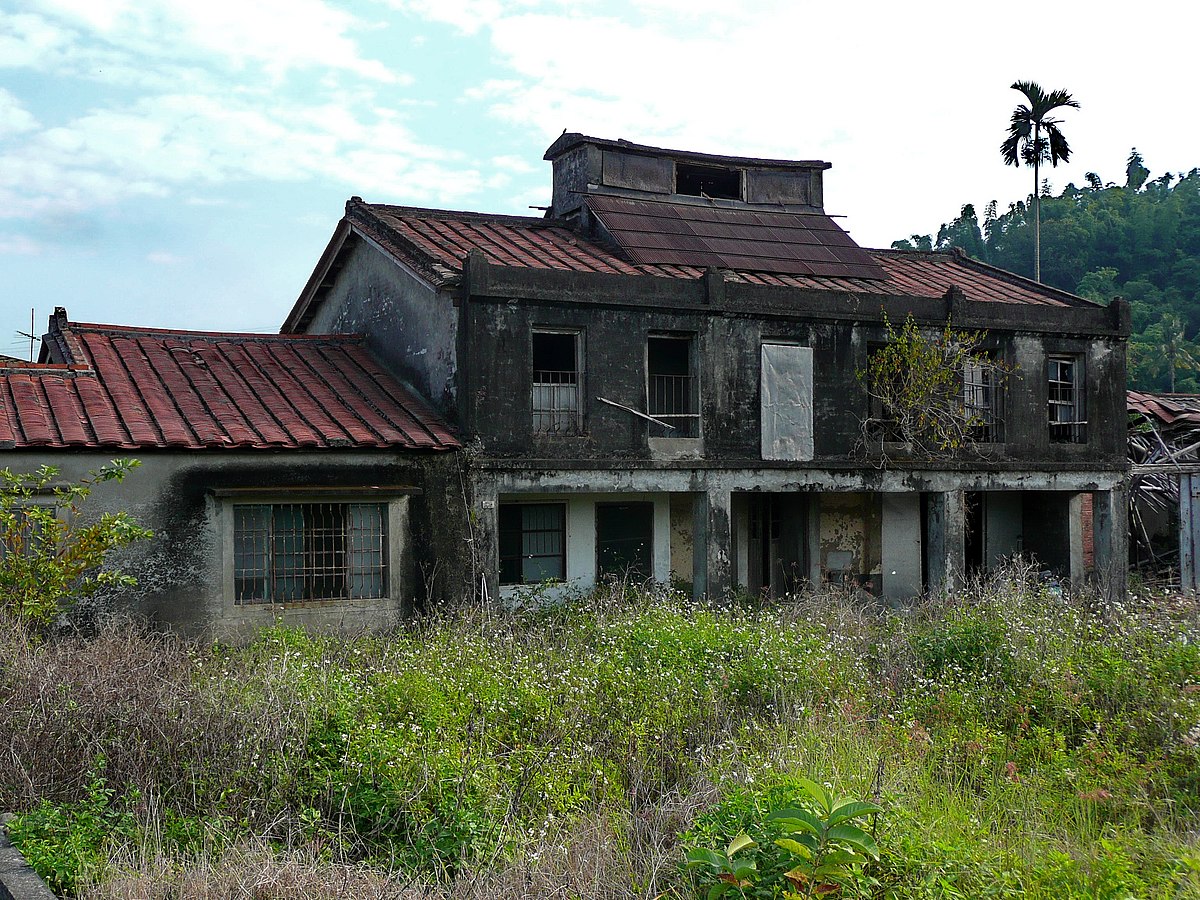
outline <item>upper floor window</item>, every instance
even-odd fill
[[[990,356],[981,354],[978,359],[969,360],[964,366],[963,377],[963,399],[965,416],[973,423],[972,439],[983,444],[1004,441],[1003,424],[1002,392],[1003,382]]]
[[[1072,355],[1057,355],[1048,357],[1048,405],[1049,435],[1051,442],[1086,443],[1086,420],[1085,416],[1081,359]]]
[[[743,179],[741,170],[714,166],[676,162],[676,193],[682,195],[731,200],[743,200]]]
[[[234,504],[234,579],[235,601],[240,604],[321,600],[382,598],[388,595],[387,503],[301,503]]]
[[[684,437],[699,437],[698,385],[694,370],[694,340],[689,336],[650,336],[647,345],[647,371],[648,415],[674,427],[670,429],[652,426],[653,436]]]
[[[580,333],[573,331],[534,330],[532,338],[532,419],[534,431],[541,433],[576,434],[581,431],[581,402],[582,358]]]

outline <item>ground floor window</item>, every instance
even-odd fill
[[[565,504],[561,503],[502,504],[499,511],[500,584],[533,584],[566,579],[566,527]]]
[[[387,503],[260,503],[234,505],[234,579],[236,603],[245,603],[377,598],[387,596]]]

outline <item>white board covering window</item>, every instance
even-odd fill
[[[761,349],[761,458],[771,460],[806,461],[814,458],[813,425],[813,356],[811,348],[788,344],[764,343]]]

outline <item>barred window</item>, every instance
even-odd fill
[[[532,419],[534,432],[560,434],[578,434],[581,430],[581,376],[580,335],[576,332],[535,331],[532,336]]]
[[[1058,443],[1086,443],[1086,424],[1080,362],[1076,356],[1050,356],[1048,360],[1048,412],[1050,441]]]
[[[648,414],[674,428],[666,430],[660,426],[651,426],[651,436],[686,437],[699,437],[699,419],[697,389],[697,380],[694,374],[693,341],[689,336],[650,336],[647,346],[647,372]]]
[[[565,549],[566,545],[565,504],[559,503],[502,504],[499,511],[500,584],[534,584],[551,580],[557,581],[565,579]]]
[[[978,361],[968,361],[964,366],[963,378],[964,396],[964,411],[967,417],[974,422],[973,438],[981,443],[1000,442],[1004,440],[1002,400],[1002,383],[996,376],[993,360],[988,356]]]
[[[283,503],[279,504],[234,504],[234,578],[236,603],[248,603],[377,598],[387,596],[387,505],[382,503]]]

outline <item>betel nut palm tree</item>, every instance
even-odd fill
[[[1034,279],[1040,282],[1040,192],[1039,170],[1041,162],[1048,162],[1055,168],[1059,161],[1069,161],[1070,147],[1059,126],[1062,120],[1049,117],[1052,111],[1062,108],[1079,108],[1079,103],[1065,90],[1044,91],[1036,82],[1017,81],[1010,86],[1025,95],[1029,103],[1018,105],[1012,114],[1006,138],[1001,145],[1001,154],[1006,164],[1018,166],[1023,163],[1032,166],[1034,174],[1035,242]]]

